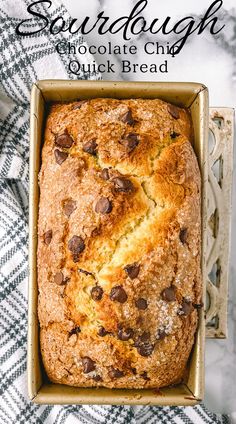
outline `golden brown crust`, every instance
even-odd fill
[[[39,181],[41,193],[40,198],[38,234],[38,269],[40,337],[43,360],[50,381],[77,386],[95,386],[136,388],[165,386],[181,380],[192,347],[197,323],[197,310],[192,306],[199,303],[201,298],[200,254],[200,176],[196,158],[191,145],[191,121],[187,111],[171,106],[160,100],[136,100],[95,99],[82,103],[78,102],[53,105],[47,120]]]

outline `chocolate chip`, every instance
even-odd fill
[[[85,245],[83,239],[79,236],[74,235],[69,241],[68,243],[68,247],[69,249],[75,257],[72,258],[74,259],[79,258],[76,256],[83,252],[84,248],[85,250]]]
[[[102,299],[103,294],[103,290],[102,287],[97,285],[98,286],[94,286],[91,290],[91,296],[94,301],[98,301]]]
[[[110,368],[109,366],[109,376],[112,378],[120,378],[124,376],[124,373],[118,369],[115,368],[111,366]]]
[[[169,103],[167,107],[169,114],[170,112],[170,114],[174,119],[178,119],[180,117],[178,108],[175,106],[170,104]]]
[[[87,100],[79,100],[79,102],[78,100],[74,106],[73,106],[72,110],[82,109],[81,108],[85,103],[87,103]]]
[[[182,244],[185,244],[187,240],[187,232],[188,232],[187,228],[183,228],[180,230],[179,237],[179,238]]]
[[[191,313],[193,309],[192,303],[190,301],[184,300],[183,301],[181,307],[178,313],[180,315],[188,316]]]
[[[77,206],[76,207],[76,202],[71,199],[69,199],[65,201],[63,206],[63,210],[66,216],[69,218],[74,211],[76,210]]]
[[[152,355],[154,349],[154,345],[153,345],[149,343],[146,343],[137,347],[137,350],[140,355],[144,357],[147,357]]]
[[[176,299],[175,290],[176,292],[175,286],[171,285],[173,286],[167,288],[162,291],[161,296],[164,301],[169,302],[175,301]]]
[[[129,133],[129,134],[123,137],[120,142],[127,150],[129,154],[130,153],[138,146],[139,142],[137,134],[133,133]]]
[[[91,140],[87,142],[83,145],[83,151],[94,156],[96,155],[97,151],[97,144],[95,139]]]
[[[143,298],[140,298],[136,300],[135,303],[136,307],[140,310],[143,310],[147,309],[148,303],[147,305],[147,301]]]
[[[143,378],[143,379],[147,381],[151,379],[149,378],[147,373],[145,370],[144,372],[139,375]]]
[[[55,283],[60,286],[66,284],[66,282],[69,280],[65,279],[64,280],[64,276],[62,272],[59,272],[55,274],[54,279],[54,283]]]
[[[142,333],[142,335],[138,336],[135,342],[135,346],[145,342],[148,342],[150,339],[150,332],[146,332]]]
[[[55,149],[54,152],[55,159],[57,164],[60,165],[67,159],[68,155],[68,153],[58,150],[60,149]]]
[[[100,328],[99,326],[98,335],[102,337],[103,337],[107,335],[108,334],[110,333],[102,326]]]
[[[96,382],[103,381],[102,377],[100,375],[96,375],[91,378]]]
[[[74,263],[78,263],[79,261],[79,254],[73,254],[72,257]]]
[[[83,359],[82,357],[83,372],[86,373],[86,374],[91,372],[95,370],[96,366],[95,368],[95,362],[89,357],[84,357]]]
[[[129,328],[122,328],[121,325],[118,329],[118,338],[123,341],[126,341],[132,338],[134,333],[133,329]]]
[[[154,349],[154,345],[153,345],[149,343],[145,343],[137,347],[137,350],[140,355],[144,357],[152,356],[150,355],[152,354]]]
[[[52,230],[49,230],[45,232],[43,236],[43,239],[45,244],[48,245],[51,243],[52,237]]]
[[[101,197],[96,204],[95,208],[95,212],[97,213],[104,214],[109,214],[112,210],[112,205],[111,201],[107,198],[105,197]]]
[[[74,334],[79,334],[81,332],[81,328],[78,326],[76,326],[76,327],[72,329],[69,333],[70,336]]]
[[[142,335],[137,338],[134,344],[135,348],[136,347],[139,354],[144,357],[147,357],[151,355],[153,351],[155,346],[150,341],[150,333],[148,332],[144,332]]]
[[[131,368],[131,372],[135,375],[137,374],[137,372],[136,368]]]
[[[164,339],[167,335],[164,329],[158,329],[157,334],[157,339],[160,340]]]
[[[135,123],[135,121],[132,116],[132,111],[129,109],[121,118],[121,120],[122,122],[127,124],[130,125],[134,125]]]
[[[200,309],[204,306],[203,302],[202,302],[198,304],[194,303],[193,306],[195,309]]]
[[[135,279],[138,275],[140,270],[140,265],[136,263],[134,263],[132,264],[126,265],[124,268],[124,269],[128,275],[131,279]]]
[[[130,180],[123,177],[116,177],[112,179],[112,181],[115,185],[116,191],[121,192],[132,192],[134,189],[134,187],[131,181]]]
[[[175,132],[174,130],[173,133],[172,131],[170,135],[171,139],[173,139],[177,138],[180,134]]]
[[[120,303],[125,303],[127,299],[127,295],[123,287],[119,285],[113,287],[110,293],[110,298],[112,301],[116,301]]]
[[[94,228],[91,233],[91,236],[94,237],[95,237],[101,234],[101,227],[100,226],[95,228]]]
[[[110,177],[109,176],[109,170],[106,168],[105,168],[101,171],[100,175],[102,179],[106,181],[107,179],[108,181]]]
[[[66,132],[63,134],[55,136],[55,144],[60,147],[65,148],[69,148],[73,145],[74,141],[70,135]]]

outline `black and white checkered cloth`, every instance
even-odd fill
[[[46,423],[65,424],[83,423],[87,424],[112,423],[143,423],[176,423],[180,424],[185,423],[229,423],[227,416],[219,416],[208,411],[203,405],[192,408],[172,407],[89,406],[39,406],[30,402],[27,395],[26,375],[27,333],[27,279],[28,269],[27,265],[28,245],[28,170],[29,148],[29,96],[32,83],[38,79],[53,78],[71,78],[67,71],[68,58],[59,57],[55,50],[55,43],[61,41],[65,35],[51,36],[47,33],[23,38],[15,35],[15,26],[25,17],[27,6],[32,2],[29,0],[0,0],[0,39],[1,43],[0,56],[0,215],[0,327],[1,334],[0,346],[0,424]],[[63,6],[53,0],[53,6],[49,10],[43,5],[38,6],[49,19],[59,15],[69,20],[69,15]],[[91,63],[93,58],[89,56],[76,57],[83,64]],[[79,79],[98,79],[99,75],[80,74]],[[65,40],[73,42],[79,37],[69,35]],[[28,25],[36,25],[33,19]]]

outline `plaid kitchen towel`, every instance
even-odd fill
[[[22,38],[15,35],[15,27],[26,14],[26,8],[31,2],[27,0],[1,0],[0,5],[1,26],[0,75],[1,90],[0,95],[0,301],[0,329],[1,333],[0,374],[1,381],[0,424],[47,423],[63,424],[90,423],[179,423],[227,423],[229,418],[211,413],[202,404],[193,408],[171,407],[89,406],[38,406],[30,402],[27,395],[26,363],[27,347],[27,269],[28,203],[28,170],[29,148],[29,97],[32,83],[39,79],[52,78],[74,78],[67,73],[68,58],[56,54],[55,43],[63,40],[73,42],[78,41],[78,36],[41,34]],[[63,6],[54,1],[50,10],[44,5],[37,6],[49,20],[59,15],[69,20],[69,15]],[[85,65],[94,62],[90,55],[80,56],[70,56]],[[78,75],[78,79],[97,79],[101,77],[96,73],[90,74],[86,71]],[[32,19],[27,25],[27,30],[37,23]]]

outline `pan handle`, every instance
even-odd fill
[[[233,153],[234,125],[234,109],[228,108],[210,108],[209,131],[209,159],[208,182],[208,206],[207,217],[208,221],[207,230],[207,300],[206,311],[206,337],[211,338],[227,338],[227,314],[228,292],[229,267],[230,247],[230,225],[232,205],[232,199]]]

